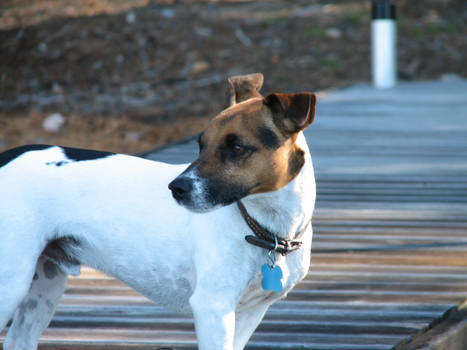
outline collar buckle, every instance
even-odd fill
[[[302,241],[297,240],[302,236],[308,227],[309,223],[297,234],[294,240],[281,238],[271,232],[267,229],[263,227],[254,219],[249,215],[241,201],[236,202],[245,221],[255,235],[246,235],[245,240],[249,243],[267,250],[277,252],[284,256],[289,253],[298,249],[302,246]]]

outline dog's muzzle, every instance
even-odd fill
[[[204,212],[213,210],[219,207],[231,204],[244,197],[248,191],[242,186],[237,185],[220,180],[212,179],[208,179],[201,177],[196,173],[196,169],[190,168],[172,181],[168,186],[172,193],[173,198],[182,206],[194,212]]]
[[[168,186],[172,193],[173,198],[177,201],[178,204],[192,211],[202,213],[214,209],[216,203],[213,203],[210,197],[209,193],[206,189],[203,180],[182,174],[172,181]]]

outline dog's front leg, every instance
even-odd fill
[[[190,299],[190,302],[194,316],[196,333],[197,335],[199,350],[233,350],[235,330],[235,305],[222,295],[204,293],[200,291],[196,291]]]

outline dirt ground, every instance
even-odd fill
[[[370,80],[369,36],[370,18],[370,1],[278,0],[247,1],[211,0],[176,1],[172,0],[0,0],[0,150],[26,143],[46,143],[130,153],[145,151],[196,133],[203,129],[210,118],[225,106],[226,78],[231,75],[261,72],[265,75],[264,92],[281,91],[322,90]],[[398,16],[398,52],[399,78],[403,80],[437,79],[450,72],[467,78],[467,3],[463,0],[395,0]],[[61,113],[63,124],[54,131],[44,129],[44,119],[54,113]]]

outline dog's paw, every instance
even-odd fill
[[[271,290],[275,291],[279,293],[282,291],[282,283],[281,281],[283,274],[280,266],[274,266],[272,269],[269,265],[265,264],[262,267],[262,275],[263,277],[262,282],[262,286],[264,290]]]

